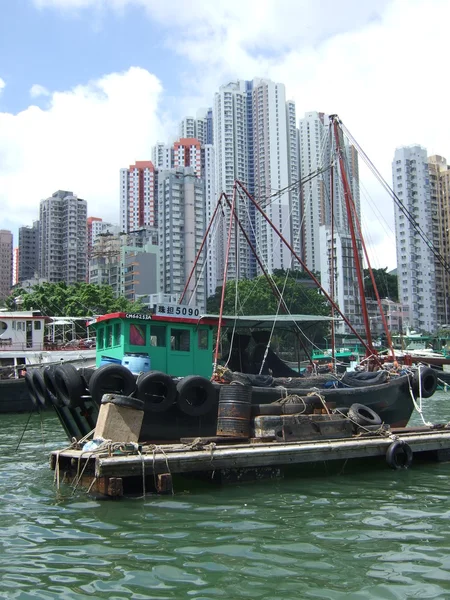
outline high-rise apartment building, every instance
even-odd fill
[[[19,228],[19,242],[18,246],[19,250],[18,255],[18,282],[20,283],[26,280],[33,279],[39,271],[39,221],[35,221],[31,227],[25,226]]]
[[[450,274],[449,270],[450,260],[450,167],[443,156],[433,155],[428,158],[428,164],[430,184],[430,194],[432,211],[437,206],[437,211],[432,213],[433,223],[433,242],[441,258],[435,258],[436,297],[437,322],[439,326],[450,323]]]
[[[4,300],[10,293],[12,285],[13,271],[13,236],[11,231],[2,229],[0,232],[0,301]]]
[[[179,128],[179,134],[180,138],[195,138],[202,144],[213,144],[213,121],[212,108],[205,109],[204,108],[197,111],[197,117],[185,117],[181,122]]]
[[[416,145],[396,149],[392,165],[393,173],[393,188],[402,206],[395,205],[395,219],[398,286],[400,302],[409,306],[410,326],[427,332],[434,332],[437,325],[437,314],[435,257],[427,242],[434,239],[435,227],[434,221],[437,216],[437,203],[436,196],[430,193],[429,171],[426,148]],[[425,237],[425,239],[418,233],[417,225]]]
[[[120,229],[118,225],[103,221],[103,218],[93,217],[87,217],[87,233],[88,255],[88,259],[91,255],[93,246],[95,240],[99,235],[106,234],[118,234]]]
[[[155,167],[151,161],[136,161],[135,165],[131,165],[128,169],[124,168],[120,170],[120,220],[121,230],[126,233],[147,226],[153,227],[157,224],[156,204],[155,199],[156,177]]]
[[[299,224],[300,212],[298,193],[292,189],[276,194],[298,179],[298,159],[295,120],[295,106],[292,101],[286,102],[284,85],[263,79],[255,79],[251,81],[238,81],[222,86],[215,95],[214,112],[214,144],[216,152],[216,196],[225,191],[231,201],[235,179],[240,180],[264,210],[271,221],[291,244],[299,232],[293,230],[292,223]],[[244,196],[237,198],[237,213],[266,268],[270,270],[291,267],[291,257],[287,248]],[[242,278],[253,278],[257,273],[258,269],[252,252],[243,236],[239,235],[237,244],[233,240],[230,256],[229,276]],[[225,231],[222,235],[220,255],[224,257],[227,236]],[[294,222],[291,217],[292,210],[296,215]]]
[[[203,180],[197,177],[192,166],[158,172],[158,220],[160,259],[160,291],[165,294],[175,295],[179,298],[183,291],[192,269],[205,232],[205,207],[204,184]],[[187,291],[185,301],[204,310],[206,306],[205,279],[202,275],[205,257],[201,256],[199,260]]]
[[[40,202],[39,235],[39,275],[50,283],[57,282],[65,282],[70,285],[77,282],[86,281],[87,265],[87,233],[86,229],[87,211],[87,204],[85,200],[79,198],[70,191],[59,190],[50,197]]]

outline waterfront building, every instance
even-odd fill
[[[39,233],[39,275],[50,283],[65,282],[70,285],[77,282],[86,281],[87,271],[86,257],[87,253],[87,233],[86,229],[87,209],[87,204],[85,200],[79,198],[70,191],[59,190],[50,197],[40,202]]]
[[[128,168],[122,168],[120,171],[120,221],[121,231],[126,233],[147,226],[152,227],[156,225],[157,221],[157,209],[155,200],[156,178],[155,167],[151,161],[136,161],[136,163]]]
[[[34,221],[32,226],[24,226],[19,228],[18,259],[18,283],[34,278],[39,270],[39,221]]]
[[[397,266],[399,297],[401,303],[409,306],[411,327],[426,332],[435,332],[437,323],[436,277],[435,258],[428,240],[434,240],[434,219],[437,215],[437,202],[436,195],[430,193],[430,177],[426,149],[418,145],[396,148],[392,165],[393,179],[393,189],[400,202],[400,207],[395,203],[395,219]],[[419,227],[423,235],[419,234]]]
[[[12,287],[13,271],[13,235],[11,231],[2,229],[0,232],[0,302],[9,296]]]
[[[450,225],[450,168],[445,158],[437,155],[428,157],[428,163],[430,186],[430,192],[433,226],[433,242],[439,255],[435,260],[437,327],[450,324]]]
[[[159,171],[158,176],[158,224],[160,259],[160,279],[159,290],[154,291],[165,294],[176,295],[180,298],[192,269],[204,235],[206,225],[204,184],[203,180],[197,177],[193,166]],[[205,258],[201,255],[194,274],[187,292],[186,301],[204,310],[206,306],[206,284],[203,270]]]

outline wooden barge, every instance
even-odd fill
[[[176,492],[176,480],[178,475],[188,475],[194,479],[209,480],[214,482],[255,480],[282,476],[287,467],[297,466],[298,473],[325,463],[330,467],[345,466],[348,461],[381,459],[385,458],[389,466],[395,469],[406,468],[415,460],[450,461],[450,427],[443,425],[391,429],[387,426],[377,427],[375,432],[368,427],[359,427],[350,436],[346,427],[341,424],[349,419],[342,419],[334,438],[321,439],[320,431],[309,439],[290,441],[274,439],[250,438],[246,440],[219,437],[187,439],[174,443],[140,445],[136,444],[108,444],[94,451],[83,451],[78,446],[52,452],[50,462],[58,485],[63,482],[86,489],[91,493],[108,497],[118,497],[129,494],[170,493]]]

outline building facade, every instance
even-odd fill
[[[20,283],[35,277],[39,270],[39,221],[35,221],[31,227],[24,226],[19,228],[18,261],[18,282]]]
[[[395,204],[396,247],[399,296],[400,302],[409,306],[410,326],[421,331],[434,332],[437,326],[436,278],[435,257],[426,240],[434,240],[434,215],[437,215],[436,197],[430,193],[430,182],[426,148],[416,145],[396,149],[392,165],[393,177],[393,189],[400,202],[400,206]],[[417,225],[423,233],[426,239],[420,235]]]
[[[204,236],[206,226],[204,184],[203,180],[197,177],[192,166],[158,172],[158,206],[159,214],[158,227],[160,258],[160,293],[174,295],[180,298],[184,290],[193,267]],[[206,306],[206,283],[203,271],[205,258],[201,255],[197,264],[186,293],[185,302],[205,310]]]
[[[428,157],[428,164],[430,184],[430,194],[433,224],[433,242],[440,256],[435,258],[436,299],[437,327],[450,324],[450,199],[450,169],[445,158],[437,155]],[[437,211],[433,208],[437,206]]]
[[[50,197],[40,202],[39,236],[39,275],[50,283],[65,282],[69,284],[86,281],[87,273],[87,231],[86,227],[87,213],[87,204],[85,200],[79,198],[70,191],[59,190]]]
[[[156,225],[157,221],[157,209],[155,200],[156,178],[155,167],[151,161],[138,161],[133,165],[131,165],[128,169],[124,168],[120,170],[120,221],[121,231],[127,233],[143,227],[152,227]]]
[[[11,231],[2,229],[0,232],[0,302],[4,300],[10,293],[12,287],[13,271],[13,236]]]

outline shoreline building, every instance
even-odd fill
[[[450,167],[443,156],[433,155],[428,158],[428,163],[430,182],[430,189],[434,236],[433,241],[438,250],[442,260],[435,259],[436,296],[437,326],[450,325],[450,273],[449,269],[450,261]],[[433,211],[435,206],[437,210]]]
[[[13,235],[11,231],[2,229],[0,231],[0,301],[4,300],[5,298],[9,296],[12,288],[13,272]]]
[[[435,332],[437,325],[436,275],[434,254],[405,213],[395,204],[395,219],[397,266],[399,295],[400,302],[409,306],[410,327],[427,332]],[[409,214],[428,240],[435,240],[433,218],[437,216],[437,200],[435,195],[430,193],[430,176],[426,149],[418,145],[396,148],[392,165],[393,177],[393,189],[404,209]]]
[[[261,206],[275,226],[296,249],[300,250],[296,228],[300,222],[300,207],[298,191],[294,190],[276,193],[298,180],[298,146],[295,122],[295,104],[291,101],[286,101],[284,85],[266,79],[256,78],[251,81],[238,80],[221,86],[215,96],[213,115],[214,119],[214,137],[216,173],[215,177],[216,198],[224,191],[231,201],[235,179],[243,182],[249,192]],[[269,272],[279,268],[291,267],[291,257],[287,248],[247,199],[238,197],[237,213],[251,241]],[[260,270],[244,236],[238,235],[238,241],[232,240],[230,256],[229,277],[252,279]],[[219,255],[222,259],[219,268],[220,285],[226,246],[228,223],[226,223],[220,241]]]
[[[86,281],[87,271],[87,231],[86,227],[87,213],[87,202],[75,195],[70,191],[59,190],[50,197],[40,202],[39,234],[39,275],[50,283],[65,282],[69,285],[79,282]]]
[[[34,221],[32,226],[24,226],[19,228],[18,261],[18,283],[35,278],[39,270],[39,221]]]
[[[150,161],[136,161],[136,163],[128,168],[122,168],[120,171],[120,222],[121,230],[126,233],[145,227],[154,227],[157,222],[157,208],[155,199],[156,179],[156,173],[154,164]]]

